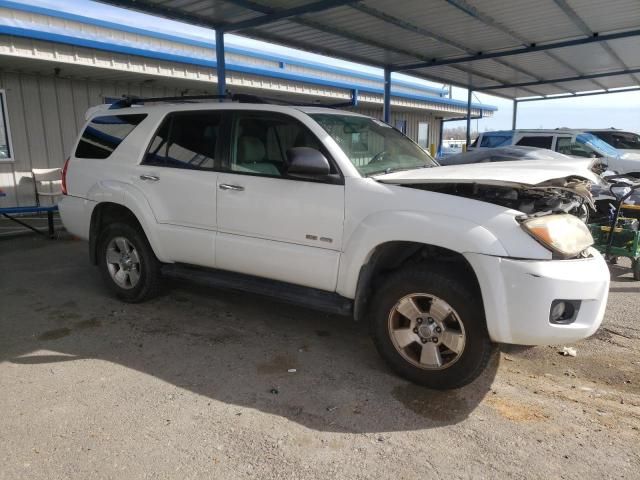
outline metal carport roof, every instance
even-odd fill
[[[427,79],[510,98],[572,96],[578,93],[640,87],[640,0],[392,0],[273,0],[260,2],[253,0],[101,0],[107,3],[216,29],[219,33],[228,32],[383,68],[388,72],[399,71]]]

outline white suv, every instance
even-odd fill
[[[89,241],[91,262],[98,265],[107,285],[122,301],[139,302],[157,293],[161,273],[272,296],[327,311],[346,314],[369,323],[376,348],[394,370],[409,380],[434,388],[454,388],[470,382],[485,368],[494,342],[534,345],[572,342],[593,334],[603,319],[610,277],[603,258],[594,250],[588,228],[570,213],[583,209],[587,193],[580,173],[564,165],[547,165],[539,161],[510,165],[488,164],[440,167],[419,146],[385,123],[354,113],[321,108],[229,103],[170,103],[94,108],[64,171],[65,196],[60,205],[62,219],[69,232]]]

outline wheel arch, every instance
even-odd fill
[[[97,253],[100,234],[104,228],[108,225],[116,222],[129,224],[136,228],[145,235],[155,255],[159,258],[158,253],[157,243],[149,231],[149,229],[135,212],[129,207],[119,203],[109,201],[105,201],[97,204],[94,208],[91,216],[89,234],[89,250],[90,262],[95,265],[98,263]]]
[[[378,285],[384,280],[385,275],[408,266],[423,264],[426,270],[431,265],[446,265],[451,272],[461,278],[478,293],[481,302],[482,296],[478,278],[475,271],[463,254],[441,246],[411,241],[388,241],[375,246],[367,256],[367,261],[362,266],[359,273],[354,302],[354,318],[361,321],[366,315],[373,293]]]

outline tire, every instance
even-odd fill
[[[160,289],[160,264],[150,246],[146,237],[139,227],[124,223],[114,223],[103,229],[98,238],[98,265],[103,279],[106,285],[118,299],[130,303],[138,303],[152,298],[158,294]]]
[[[394,272],[376,292],[371,312],[373,340],[381,356],[398,375],[416,384],[440,390],[462,387],[477,378],[487,366],[494,347],[489,338],[481,298],[477,289],[463,281],[464,273],[434,265],[424,265],[419,268],[414,267]]]

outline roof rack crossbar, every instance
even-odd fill
[[[121,109],[130,107],[134,105],[142,105],[147,103],[162,102],[188,102],[200,100],[224,100],[241,103],[267,104],[287,106],[294,106],[336,108],[352,107],[357,105],[357,96],[350,101],[341,103],[329,104],[314,103],[294,102],[278,98],[272,98],[243,93],[233,94],[229,93],[225,95],[204,95],[153,97],[145,97],[147,98],[126,95],[121,99],[111,104],[109,108],[111,110]]]
[[[135,96],[128,96],[124,95],[122,99],[112,104],[108,109],[118,109],[130,107],[133,105],[138,105],[147,103],[160,102],[183,101],[187,102],[191,101],[208,99],[210,100],[231,99],[231,96],[227,95],[197,95],[187,96],[149,97],[144,98]]]

